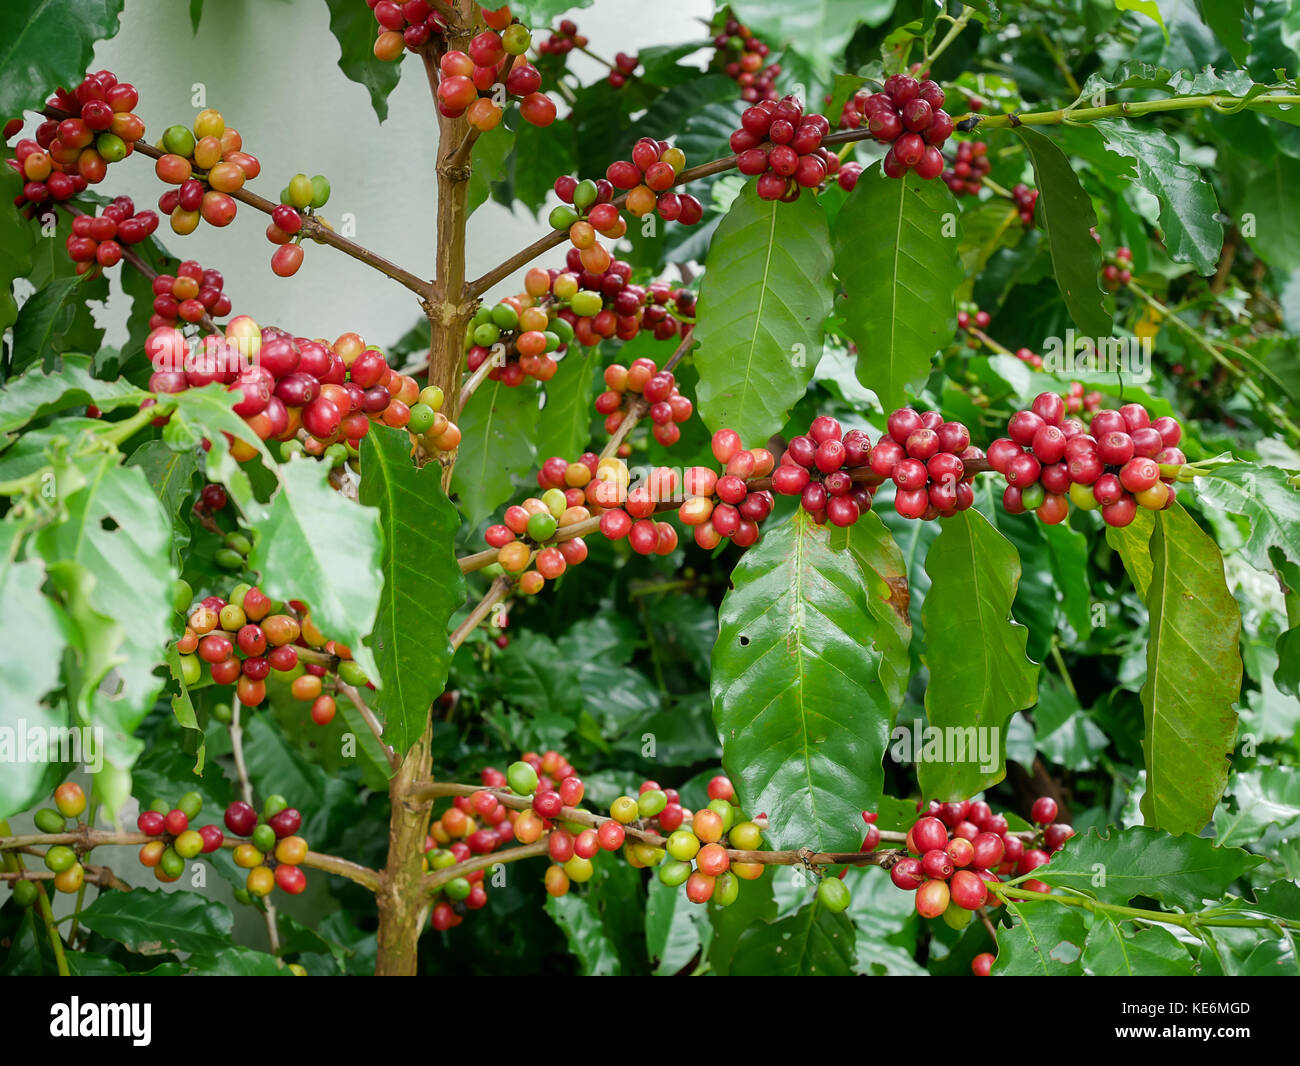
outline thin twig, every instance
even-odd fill
[[[356,709],[371,732],[379,743],[391,769],[395,771],[401,765],[401,760],[392,747],[382,738],[383,728],[372,710],[366,705],[356,688],[340,681],[336,686],[336,690],[346,696]]]

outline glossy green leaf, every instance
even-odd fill
[[[330,29],[339,45],[338,67],[348,79],[365,87],[369,94],[372,106],[379,121],[383,122],[388,116],[388,98],[398,82],[406,52],[397,61],[387,62],[374,57],[373,47],[380,31],[372,10],[367,6],[354,4],[347,0],[325,0],[330,10]]]
[[[473,145],[473,167],[468,189],[467,211],[470,215],[489,198],[492,183],[499,178],[503,166],[514,145],[514,134],[501,122],[493,129],[480,135]]]
[[[945,216],[956,217],[956,207],[951,192],[940,182],[922,180],[910,173],[902,180],[886,178],[877,165],[865,170],[838,215],[833,236],[836,272],[847,295],[841,306],[847,330],[858,348],[857,375],[860,382],[876,393],[886,412],[905,403],[907,389],[917,387],[928,377],[933,356],[953,339],[956,327],[955,293],[964,278],[955,234],[946,230]]]
[[[15,279],[26,276],[32,267],[32,253],[35,242],[35,226],[17,211],[6,210],[0,213],[0,299],[0,330],[8,329],[18,317],[18,307],[13,295],[13,283]],[[22,193],[23,179],[6,166],[0,177],[0,195],[7,204]]]
[[[539,419],[537,394],[530,382],[511,388],[499,382],[487,381],[476,390],[456,421],[463,434],[451,485],[468,525],[475,526],[513,495],[515,478],[522,477],[533,465],[536,454],[533,439]]]
[[[1117,922],[1103,911],[1094,919],[1084,946],[1083,962],[1084,974],[1091,976],[1159,976],[1166,977],[1191,976],[1194,972],[1192,960],[1186,947],[1168,931],[1159,927],[1149,927],[1133,933],[1131,923]]]
[[[1210,27],[1215,37],[1228,51],[1238,65],[1244,66],[1250,51],[1243,32],[1243,21],[1248,3],[1253,7],[1253,0],[1196,0],[1196,7],[1206,25]]]
[[[804,394],[822,350],[823,322],[831,308],[832,289],[828,226],[823,212],[810,195],[789,204],[760,200],[752,182],[741,192],[711,239],[697,310],[695,363],[700,375],[697,396],[699,413],[712,432],[727,426],[737,431],[747,446],[759,446],[784,425],[793,406]]]
[[[314,622],[326,636],[349,646],[356,661],[373,681],[379,684],[378,670],[369,648],[361,642],[373,630],[384,580],[381,565],[382,540],[378,510],[348,500],[328,484],[328,464],[301,459],[282,466],[280,488],[271,501],[264,519],[256,524],[257,536],[247,565],[260,574],[262,591],[276,600],[300,599],[308,605]]]
[[[1300,777],[1288,767],[1275,765],[1238,773],[1233,777],[1225,799],[1232,798],[1232,810],[1228,809],[1226,802],[1219,807],[1214,819],[1216,842],[1222,846],[1230,842],[1245,844],[1259,837],[1271,826],[1277,826],[1276,838],[1288,839],[1300,833]]]
[[[648,885],[645,921],[646,946],[657,975],[668,976],[678,973],[699,953],[707,936],[713,932],[705,920],[705,912],[687,899],[683,888],[666,886],[653,876]]]
[[[1082,957],[1086,940],[1086,930],[1082,916],[1077,909],[1062,906],[1052,901],[1026,901],[1007,904],[1007,910],[1012,919],[1012,925],[998,927],[996,960],[991,971],[993,976],[1073,976],[1083,974]]]
[[[174,451],[160,440],[145,441],[127,460],[127,466],[141,469],[158,498],[166,514],[170,516],[172,528],[171,554],[173,563],[180,567],[182,551],[190,545],[191,535],[185,507],[196,489],[195,480],[198,474],[198,461],[194,450]]]
[[[238,945],[227,945],[223,950],[211,955],[196,955],[189,960],[190,972],[196,976],[228,976],[232,977],[253,976],[293,976],[288,968],[273,955]]]
[[[101,381],[90,375],[91,358],[83,355],[66,355],[58,366],[48,372],[39,367],[33,367],[19,377],[11,379],[0,392],[0,433],[11,432],[34,420],[74,407],[93,403],[105,412],[124,406],[136,407],[152,394],[125,381]]]
[[[1098,280],[1101,264],[1101,251],[1089,230],[1098,224],[1093,206],[1062,150],[1047,136],[1029,127],[1019,125],[1014,132],[1025,144],[1033,163],[1039,195],[1036,212],[1047,232],[1056,281],[1071,317],[1082,334],[1097,338],[1110,336],[1112,329],[1111,315],[1104,307]]]
[[[417,470],[409,454],[409,435],[405,431],[375,425],[362,441],[360,503],[378,509],[383,539],[381,562],[383,585],[371,643],[382,683],[375,702],[385,721],[384,738],[401,755],[422,735],[432,702],[442,692],[453,652],[447,636],[449,619],[465,600],[465,583],[455,557],[455,536],[461,520],[441,489],[441,466],[433,463]]]
[[[1106,527],[1106,543],[1118,553],[1138,595],[1145,600],[1153,574],[1153,565],[1150,546],[1156,520],[1154,512],[1139,507],[1132,523],[1124,527]]]
[[[179,691],[171,696],[171,704],[175,720],[182,729],[196,735],[197,749],[193,770],[197,775],[202,773],[205,760],[205,748],[202,729],[200,728],[194,706],[184,679],[179,652],[173,642],[167,649],[165,658],[173,681],[177,684]]]
[[[834,550],[829,529],[815,525],[803,510],[768,531],[740,560],[719,613],[720,633],[714,649],[712,686],[714,720],[723,743],[723,762],[747,808],[768,812],[773,843],[778,847],[809,846],[827,851],[851,850],[860,843],[860,812],[873,806],[883,787],[882,761],[896,709],[879,678],[885,653],[897,639],[897,630],[877,619],[861,571],[852,553]]]
[[[1279,153],[1270,161],[1252,168],[1251,177],[1241,194],[1241,202],[1250,212],[1246,238],[1251,247],[1262,260],[1281,271],[1289,271],[1300,267],[1300,220],[1293,209],[1292,191],[1300,180],[1300,160]]]
[[[834,914],[815,901],[788,917],[774,923],[753,925],[740,937],[731,966],[732,976],[845,976],[853,973],[856,961],[856,931],[845,914]]]
[[[80,923],[93,932],[122,944],[134,952],[144,955],[157,955],[174,951],[187,952],[197,955],[214,955],[230,949],[233,915],[225,905],[186,891],[165,892],[161,890],[139,888],[129,892],[105,892],[81,911]]]
[[[13,329],[13,363],[18,371],[37,365],[55,367],[59,356],[69,352],[98,351],[105,332],[96,326],[88,301],[103,301],[108,295],[107,280],[101,275],[58,277],[32,295],[20,308]]]
[[[1152,542],[1153,575],[1147,598],[1150,620],[1146,681],[1141,692],[1145,721],[1143,745],[1148,781],[1141,807],[1146,824],[1174,833],[1198,833],[1210,819],[1226,784],[1238,719],[1234,706],[1240,695],[1242,668],[1239,646],[1240,612],[1226,583],[1220,550],[1178,503],[1158,514]]]
[[[930,671],[925,703],[929,724],[942,729],[957,729],[964,738],[986,737],[982,746],[996,754],[996,766],[981,765],[978,743],[967,744],[965,757],[948,762],[922,761],[917,769],[924,794],[944,800],[964,799],[1005,777],[1004,747],[1007,724],[1014,713],[1036,702],[1037,668],[1026,656],[1027,630],[1010,618],[1020,573],[1020,562],[1014,547],[973,508],[942,521],[942,531],[927,553],[925,569],[932,583],[922,610],[926,644],[925,661]]]
[[[92,67],[95,42],[113,37],[118,29],[124,0],[8,0],[0,8],[0,114],[7,118],[19,115],[28,108],[39,109],[48,95],[58,86],[76,87]]]
[[[554,455],[574,460],[584,451],[589,440],[592,416],[593,382],[596,370],[600,367],[599,348],[581,348],[573,344],[562,360],[555,375],[547,385],[545,406],[542,411],[537,442],[537,455],[541,461]]]
[[[1292,475],[1277,467],[1238,462],[1215,468],[1197,482],[1198,495],[1210,505],[1248,518],[1248,528],[1242,550],[1251,565],[1264,572],[1271,572],[1275,567],[1269,556],[1269,548],[1279,548],[1293,563],[1300,563],[1300,490],[1290,482]]]

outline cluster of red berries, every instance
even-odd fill
[[[159,274],[152,280],[153,310],[149,323],[151,330],[172,329],[178,320],[191,324],[200,322],[204,316],[223,317],[231,312],[231,302],[229,296],[223,292],[224,278],[220,271],[203,268],[197,261],[189,260],[178,264],[175,274]]]
[[[825,415],[814,418],[807,434],[792,438],[771,477],[773,490],[783,495],[800,496],[802,506],[819,524],[829,521],[836,526],[851,526],[872,504],[872,489],[863,483],[855,484],[850,470],[865,467],[872,452],[869,436],[863,430],[852,430],[845,434],[838,420]]]
[[[609,387],[595,398],[595,411],[605,416],[606,433],[615,433],[638,397],[647,405],[646,412],[652,420],[654,437],[662,445],[671,446],[680,439],[679,424],[688,421],[694,411],[690,399],[680,393],[674,375],[667,371],[660,371],[653,360],[641,357],[625,367],[620,364],[612,364],[604,370],[604,382]]]
[[[1036,370],[1042,368],[1043,364],[1042,356],[1034,352],[1028,348],[1023,347],[1018,349],[1013,353],[1014,357]]]
[[[961,422],[945,422],[936,411],[919,413],[911,408],[901,408],[891,413],[887,421],[888,436],[881,439],[871,451],[869,465],[876,474],[893,479],[896,486],[894,505],[899,516],[928,521],[940,517],[948,517],[971,506],[974,498],[971,482],[975,473],[966,465],[986,458],[982,450],[971,445],[969,430]]]
[[[990,901],[987,884],[999,882],[1004,875],[1026,875],[1049,861],[1051,852],[1058,851],[1075,831],[1068,825],[1052,824],[1057,812],[1055,801],[1041,796],[1034,804],[1032,818],[1045,828],[1027,842],[1024,834],[1010,833],[1006,817],[995,814],[984,801],[930,802],[925,814],[907,831],[906,854],[889,867],[892,882],[901,889],[916,892],[916,911],[924,918],[943,917],[948,925],[960,929],[970,922],[973,912]],[[1027,890],[1050,892],[1050,887],[1038,880],[1023,882]]]
[[[489,371],[489,378],[513,387],[520,385],[527,376],[543,382],[551,379],[558,369],[558,363],[552,354],[562,350],[574,336],[573,327],[558,315],[558,306],[538,305],[531,295],[526,293],[504,298],[492,307],[480,305],[466,331],[466,366],[472,374],[488,360],[497,357],[496,365]]]
[[[159,218],[154,211],[135,212],[133,201],[129,197],[119,196],[96,216],[77,213],[72,219],[72,231],[66,241],[66,249],[70,258],[77,264],[77,274],[84,273],[95,266],[112,267],[122,260],[123,248],[143,241],[157,229]]]
[[[1086,413],[1090,415],[1098,411],[1101,407],[1103,396],[1100,392],[1093,390],[1086,390],[1082,382],[1075,381],[1070,383],[1064,398],[1067,414],[1074,414]]]
[[[588,38],[584,35],[579,34],[577,24],[568,18],[560,22],[555,29],[551,31],[550,36],[540,41],[537,47],[537,52],[542,55],[550,55],[563,56],[574,50],[585,48],[588,43]]]
[[[652,468],[645,480],[630,488],[630,472],[620,459],[604,459],[598,466],[596,477],[597,485],[591,492],[601,506],[608,507],[600,515],[600,532],[610,540],[627,539],[632,551],[644,555],[668,555],[677,549],[679,541],[676,529],[669,522],[656,522],[653,517],[659,510],[659,503],[670,504],[679,499],[677,472],[665,467]],[[702,467],[691,467],[684,472],[685,491],[688,496],[697,491],[711,504],[714,472]],[[700,537],[698,526],[696,540]]]
[[[982,179],[991,172],[991,162],[987,155],[987,144],[982,141],[967,141],[957,144],[954,157],[944,159],[948,165],[941,173],[942,179],[956,196],[968,195],[973,196],[978,195],[982,188]]]
[[[607,78],[609,84],[615,88],[622,88],[634,75],[639,65],[639,56],[635,54],[629,54],[621,51],[615,54],[613,66]]]
[[[1016,206],[1022,224],[1027,228],[1031,228],[1034,224],[1034,213],[1040,190],[1027,186],[1022,183],[1017,183],[1011,190],[1012,199]]]
[[[37,126],[34,139],[19,140],[9,164],[24,177],[24,187],[14,203],[38,205],[49,200],[64,201],[105,179],[108,164],[118,162],[134,151],[135,143],[144,135],[145,125],[133,111],[139,97],[135,86],[119,81],[112,72],[105,70],[88,75],[72,93],[60,87],[48,102],[49,107],[70,116],[60,120],[50,119]]]
[[[695,312],[695,293],[689,290],[674,288],[663,280],[644,285],[631,283],[632,268],[629,263],[614,258],[604,272],[595,272],[585,267],[577,249],[571,248],[566,255],[566,271],[533,269],[526,277],[526,289],[530,295],[542,288],[544,274],[553,305],[558,305],[556,316],[570,325],[579,344],[585,347],[596,346],[603,339],[631,340],[643,330],[651,331],[656,340],[670,339],[678,334],[684,320],[691,320]]]
[[[532,64],[521,58],[531,45],[531,34],[521,23],[507,21],[501,32],[489,27],[472,38],[464,52],[455,50],[446,52],[439,61],[440,77],[437,91],[440,113],[449,118],[465,116],[468,123],[480,131],[489,131],[500,123],[504,113],[494,97],[494,86],[503,85],[507,94],[520,99],[520,113],[532,126],[547,127],[556,119],[556,105],[540,90],[542,79],[540,71]],[[504,7],[505,17],[509,20],[509,9]],[[499,13],[483,12],[488,18]]]
[[[631,160],[617,160],[608,166],[605,179],[616,189],[627,190],[625,208],[634,215],[642,218],[653,211],[666,221],[680,221],[684,226],[699,223],[704,209],[696,197],[670,191],[686,166],[685,153],[666,142],[646,137],[637,141],[633,148]]]
[[[551,210],[548,221],[555,230],[569,230],[571,244],[580,251],[594,245],[594,234],[598,233],[611,239],[617,239],[626,233],[626,223],[611,202],[614,197],[614,185],[607,179],[578,179],[569,175],[560,175],[552,185],[562,203]]]
[[[755,851],[763,844],[760,825],[748,819],[735,800],[735,790],[729,779],[719,774],[708,783],[709,805],[692,813],[682,808],[675,790],[663,790],[652,780],[642,784],[638,797],[622,796],[611,807],[612,818],[625,823],[638,819],[668,834],[662,849],[643,844],[629,850],[628,858],[633,865],[656,866],[659,882],[672,887],[684,885],[688,901],[697,904],[713,903],[722,908],[731,905],[738,897],[740,880],[755,880],[764,872],[764,864],[734,861],[728,851]]]
[[[267,698],[266,680],[273,678],[289,685],[292,698],[311,704],[311,718],[319,725],[329,724],[336,712],[335,698],[324,690],[331,667],[336,671],[338,680],[353,685],[369,684],[363,672],[352,662],[349,648],[326,638],[314,624],[306,607],[299,600],[284,604],[270,600],[257,586],[242,584],[232,590],[229,601],[210,595],[188,612],[184,633],[176,642],[185,683],[192,686],[201,680],[205,663],[213,684],[235,685],[237,698],[247,707],[257,707]]]
[[[331,190],[328,180],[322,174],[311,177],[298,172],[280,193],[280,204],[273,209],[265,234],[269,242],[278,247],[270,259],[272,271],[276,276],[287,277],[294,275],[301,266],[304,256],[302,241],[307,234],[303,227],[304,214],[311,216],[328,202]]]
[[[1114,253],[1107,253],[1103,258],[1102,279],[1104,288],[1108,291],[1113,292],[1126,285],[1132,280],[1132,254],[1129,248],[1122,246],[1115,249]]]
[[[446,20],[425,0],[407,0],[400,2],[393,0],[366,0],[367,5],[371,8],[380,27],[380,31],[373,47],[373,54],[382,61],[397,60],[405,50],[416,52],[434,36],[443,36],[448,28]],[[495,13],[484,11],[485,17],[490,17]]]
[[[1178,446],[1182,430],[1176,419],[1166,416],[1153,420],[1142,404],[1130,403],[1117,410],[1097,410],[1086,428],[1080,420],[1066,417],[1066,403],[1059,394],[1047,392],[1037,395],[1030,410],[1015,412],[1008,424],[1008,436],[994,441],[988,448],[989,463],[1008,482],[1002,499],[1005,509],[1015,515],[1034,510],[1040,520],[1053,525],[1065,520],[1071,503],[1084,510],[1100,509],[1103,520],[1110,526],[1121,527],[1131,524],[1139,506],[1158,511],[1171,505],[1176,495],[1172,485],[1178,474],[1165,472],[1187,461]]]
[[[793,96],[786,96],[777,101],[765,100],[745,110],[741,117],[741,128],[732,133],[729,144],[737,156],[737,167],[743,175],[758,176],[757,193],[763,199],[789,202],[797,199],[803,188],[816,189],[822,185],[828,174],[835,174],[839,167],[838,155],[822,147],[822,140],[831,127],[825,117],[816,113],[805,114],[801,102]]]
[[[201,220],[218,227],[228,226],[237,215],[237,203],[231,194],[242,188],[245,182],[259,176],[261,167],[257,158],[242,150],[242,138],[236,129],[227,126],[221,112],[206,108],[197,115],[192,130],[184,125],[168,126],[157,147],[165,153],[155,162],[155,173],[161,181],[177,187],[162,193],[158,203],[159,210],[170,217],[171,229],[182,236],[194,232]]]
[[[581,537],[557,537],[565,530],[592,517],[583,488],[594,476],[597,464],[595,455],[588,453],[573,465],[560,458],[547,461],[537,479],[551,485],[539,498],[531,497],[505,510],[502,524],[490,525],[484,533],[489,546],[498,549],[497,562],[506,573],[518,578],[518,590],[529,596],[540,592],[546,580],[556,580],[571,565],[578,565],[587,559],[587,546]],[[556,464],[564,464],[559,479],[564,488],[555,485]]]
[[[225,836],[219,826],[209,824],[197,829],[190,827],[201,811],[204,802],[198,792],[191,791],[182,796],[175,806],[157,798],[148,810],[141,811],[137,819],[137,829],[153,839],[141,846],[138,857],[142,865],[153,869],[156,879],[164,883],[175,882],[183,874],[186,862],[200,854],[208,854],[220,850]]]
[[[55,807],[39,809],[34,816],[35,827],[41,834],[61,834],[67,831],[66,819],[79,820],[88,805],[82,787],[74,782],[65,782],[56,788],[53,796]],[[57,890],[66,893],[77,892],[84,884],[85,869],[76,850],[66,845],[52,845],[44,852],[43,861],[47,869],[54,874],[53,883]],[[17,880],[12,885],[14,901],[20,906],[27,907],[36,902],[39,892],[35,880]]]
[[[715,50],[715,63],[740,86],[742,99],[747,102],[776,101],[779,95],[774,84],[782,69],[779,64],[765,64],[771,48],[752,33],[749,29],[730,15],[729,11],[724,11],[713,40]]]
[[[273,794],[265,801],[261,815],[248,803],[237,801],[229,804],[224,817],[225,825],[234,836],[249,838],[249,842],[238,844],[233,850],[235,865],[248,870],[245,886],[247,899],[237,892],[236,896],[243,902],[266,896],[276,887],[291,895],[302,894],[308,882],[301,866],[309,851],[307,840],[297,835],[302,823],[302,815],[296,808],[290,807],[284,797]]]
[[[766,448],[745,449],[738,432],[723,428],[712,435],[711,446],[714,457],[723,467],[720,473],[701,466],[685,470],[683,489],[687,497],[678,510],[678,516],[684,524],[692,527],[695,543],[706,550],[713,550],[726,538],[744,549],[759,540],[761,523],[772,513],[775,499],[770,490],[750,487],[749,478],[761,479],[774,472],[775,458]]]
[[[909,170],[914,170],[922,179],[933,179],[940,176],[945,166],[941,148],[953,131],[953,120],[943,109],[944,92],[936,82],[928,79],[920,81],[906,74],[895,74],[885,81],[883,91],[869,95],[861,106],[874,140],[892,145],[883,160],[883,171],[888,177],[900,178]]]

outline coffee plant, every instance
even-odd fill
[[[336,166],[355,132],[342,122],[272,167],[279,148],[221,100],[155,99],[93,58],[135,0],[8,0],[0,12],[0,115],[4,124],[0,401],[0,973],[15,974],[1297,975],[1300,893],[1300,246],[1289,188],[1300,179],[1300,55],[1283,0],[1179,4],[894,2],[802,5],[733,0],[667,46],[620,37],[609,1],[325,0],[343,75],[366,90],[380,120],[401,77],[429,87],[426,124],[389,134],[369,207]],[[383,322],[358,298],[347,333],[284,315],[309,245],[313,261],[355,259],[410,296],[411,321]],[[186,246],[202,222],[261,247],[253,283]],[[541,236],[522,250],[475,214],[490,200],[536,219]],[[397,225],[437,234],[428,262],[399,265],[381,251]],[[332,77],[322,56],[298,55],[289,6],[274,57]],[[417,184],[437,183],[436,218],[421,221],[406,198]],[[147,204],[113,187],[128,172],[156,179]],[[190,0],[194,24],[227,17],[223,5]],[[436,171],[421,173],[413,144],[436,142]],[[108,294],[126,322],[109,344]],[[365,245],[345,220],[366,210]]]

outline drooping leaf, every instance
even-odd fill
[[[1106,527],[1106,541],[1120,556],[1138,594],[1145,600],[1151,581],[1153,570],[1150,546],[1155,524],[1155,513],[1139,507],[1133,522],[1124,527]]]
[[[234,916],[225,905],[188,891],[165,892],[160,890],[138,888],[130,892],[104,892],[81,912],[80,923],[99,935],[121,943],[132,951],[145,955],[156,955],[177,951],[213,956],[229,949]]]
[[[1220,550],[1178,503],[1158,514],[1152,542],[1153,574],[1147,600],[1150,619],[1146,682],[1141,691],[1145,720],[1143,747],[1148,779],[1141,807],[1146,824],[1173,833],[1197,833],[1210,819],[1226,784],[1238,717],[1233,706],[1240,696],[1242,668],[1239,646],[1240,611],[1226,583]]]
[[[557,455],[573,461],[583,451],[588,440],[592,413],[591,398],[594,371],[599,365],[598,348],[582,348],[572,344],[546,389],[546,403],[542,413],[538,434],[537,455],[542,459]]]
[[[921,761],[917,770],[924,793],[945,800],[965,799],[1005,777],[1004,749],[1006,725],[1014,713],[1031,705],[1036,699],[1037,669],[1026,655],[1027,631],[1010,617],[1020,573],[1020,562],[1014,547],[974,508],[943,520],[943,530],[927,552],[925,569],[932,583],[922,609],[929,674],[925,703],[929,724],[942,729],[957,729],[969,741],[964,758],[949,762]],[[996,752],[996,766],[981,765],[980,748]]]
[[[0,306],[0,330],[8,329],[18,317],[18,307],[13,295],[13,283],[15,279],[26,276],[32,266],[32,252],[35,242],[34,226],[17,211],[6,210],[0,213],[0,262]],[[22,192],[23,178],[6,167],[0,177],[0,195],[7,204]]]
[[[463,435],[452,480],[452,492],[457,495],[467,524],[474,526],[512,496],[514,489],[513,480],[525,474],[533,464],[536,454],[534,440],[539,417],[537,395],[529,383],[511,388],[500,382],[487,381],[475,391],[457,421]]]
[[[409,435],[404,431],[375,425],[362,441],[360,503],[378,509],[383,539],[381,562],[383,584],[374,631],[370,639],[382,682],[376,701],[385,721],[384,739],[402,755],[422,734],[432,701],[442,692],[453,652],[447,637],[447,621],[465,599],[465,582],[455,558],[454,539],[461,520],[441,489],[441,465],[431,464],[417,470],[409,454]]]
[[[194,482],[198,472],[198,461],[194,451],[174,451],[161,441],[154,440],[146,442],[134,451],[127,461],[127,466],[140,468],[157,496],[165,513],[170,516],[172,527],[171,555],[173,563],[180,568],[182,550],[189,545],[191,538],[190,528],[183,509],[195,490]]]
[[[1300,160],[1279,153],[1269,162],[1252,168],[1251,177],[1241,194],[1242,203],[1250,206],[1246,240],[1259,257],[1274,268],[1286,272],[1300,267],[1300,222],[1292,208],[1290,191],[1300,179]]]
[[[202,774],[205,758],[204,734],[198,723],[197,715],[186,684],[184,680],[179,652],[174,643],[167,648],[166,661],[173,679],[179,687],[179,691],[171,697],[173,714],[179,727],[197,736],[197,749],[193,773]]]
[[[48,0],[8,0],[0,10],[0,114],[7,118],[19,116],[26,109],[40,109],[47,95],[60,85],[75,88],[91,67],[95,42],[113,37],[118,29],[124,0],[68,0],[54,4]]]
[[[769,834],[777,847],[810,846],[829,851],[850,850],[860,843],[857,818],[879,798],[884,780],[881,765],[896,708],[879,679],[883,658],[898,640],[897,630],[877,617],[855,556],[832,546],[830,531],[813,523],[802,510],[767,533],[739,562],[720,610],[720,634],[714,649],[712,688],[714,720],[723,743],[723,762],[748,809],[767,812],[771,820]]]
[[[683,969],[697,954],[711,931],[700,908],[689,902],[681,888],[665,886],[656,876],[649,881],[645,923],[646,945],[657,975],[673,975]]]
[[[831,308],[831,260],[826,217],[810,195],[789,204],[760,200],[752,183],[746,186],[718,227],[711,242],[697,308],[695,364],[700,374],[697,396],[700,415],[713,432],[726,426],[737,431],[747,446],[759,446],[783,426],[793,405],[803,396],[822,351],[823,322]]]
[[[380,30],[371,8],[344,0],[326,0],[330,10],[330,29],[339,44],[340,52],[337,65],[348,79],[365,87],[369,94],[372,107],[381,123],[388,117],[388,98],[400,78],[403,57],[391,62],[383,61],[375,57],[373,47]]]
[[[864,172],[838,215],[833,236],[836,273],[847,292],[843,307],[847,331],[857,345],[857,377],[864,386],[873,390],[887,411],[904,403],[907,388],[918,386],[928,376],[933,355],[952,340],[956,327],[955,293],[964,278],[955,235],[945,232],[945,215],[956,217],[952,194],[942,183],[922,180],[910,174],[902,180],[886,178],[877,165]]]
[[[56,278],[32,295],[20,308],[13,329],[13,365],[19,371],[38,365],[54,367],[59,356],[69,352],[98,351],[105,332],[96,325],[88,302],[103,300],[108,296],[107,282],[104,276],[86,275]]]

